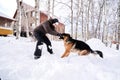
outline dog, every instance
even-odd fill
[[[101,51],[97,50],[93,51],[90,47],[89,45],[82,41],[74,39],[69,35],[71,34],[63,33],[62,32],[62,37],[61,35],[59,39],[62,39],[64,42],[65,51],[63,55],[60,57],[63,58],[69,56],[70,52],[77,52],[79,56],[80,55],[87,55],[91,53],[94,54],[98,54],[102,59],[103,57],[103,53]]]

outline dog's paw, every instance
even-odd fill
[[[64,58],[64,54],[63,56],[60,57],[63,58]]]

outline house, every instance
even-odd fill
[[[10,35],[13,34],[12,26],[14,21],[16,20],[12,18],[11,18],[5,14],[1,12],[0,13],[0,35],[5,36],[9,35],[10,33]]]
[[[32,33],[34,28],[36,27],[35,24],[35,18],[36,20],[35,15],[35,8],[25,3],[20,1],[20,4],[22,8],[21,11],[21,24],[22,22],[21,27],[21,36],[26,36],[26,29],[27,31],[26,27],[28,26],[29,30],[29,33]],[[40,11],[40,23],[42,23],[48,19],[48,15],[43,12]],[[61,24],[57,25],[58,27],[56,29],[57,31],[63,33],[65,31],[65,27],[63,23],[59,23]],[[18,15],[18,10],[16,10],[16,11],[13,18],[17,19]],[[14,30],[16,30],[17,25],[17,21],[16,23],[15,21]],[[27,17],[27,21],[26,19]]]

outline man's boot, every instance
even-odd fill
[[[38,45],[38,46],[34,54],[35,54],[34,59],[39,59],[41,56],[42,50],[42,46],[44,45]]]

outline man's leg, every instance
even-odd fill
[[[50,40],[45,36],[44,36],[43,40],[44,38],[44,43],[45,43],[47,47],[47,51],[51,54],[53,54],[52,47]]]
[[[43,43],[43,39],[42,38],[43,35],[40,31],[39,33],[35,32],[34,35],[38,42],[37,41],[36,48],[34,54],[35,57],[33,58],[37,59],[40,58],[42,50]]]
[[[42,48],[43,44],[41,41],[38,41],[36,45],[36,48],[34,54],[35,57],[33,58],[37,59],[41,57]]]

